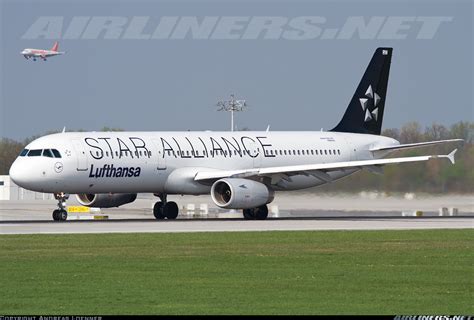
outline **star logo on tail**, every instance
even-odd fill
[[[359,98],[360,103],[363,110],[365,112],[364,121],[367,122],[373,119],[373,120],[377,121],[378,117],[378,105],[381,101],[381,97],[373,90],[371,85],[369,85],[369,86],[365,93],[365,97],[363,98]]]

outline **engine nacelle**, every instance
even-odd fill
[[[79,203],[84,206],[102,208],[118,207],[125,204],[130,203],[136,200],[138,194],[77,194],[76,197]]]
[[[272,202],[274,198],[274,191],[269,189],[265,184],[252,180],[237,178],[225,178],[217,181],[212,185],[211,194],[212,199],[216,205],[222,208],[237,209],[245,209],[254,208]]]

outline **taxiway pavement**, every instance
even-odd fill
[[[170,220],[157,221],[153,220],[120,220],[98,221],[68,221],[64,222],[24,221],[18,221],[0,222],[0,234],[68,234],[91,233],[165,233],[188,232],[227,232],[250,231],[299,231],[322,230],[406,230],[429,229],[474,229],[474,218],[470,217],[416,217],[404,218],[394,217],[390,218],[342,217],[340,218],[291,218],[269,219],[261,221],[252,220],[228,219]]]

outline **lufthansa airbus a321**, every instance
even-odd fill
[[[273,201],[275,191],[296,190],[322,185],[342,178],[364,168],[379,173],[384,165],[424,161],[432,159],[447,158],[454,164],[455,150],[446,155],[428,155],[408,157],[386,158],[393,151],[462,140],[458,139],[407,144],[400,144],[397,140],[380,135],[382,126],[392,52],[392,48],[377,48],[340,122],[331,131],[293,132],[75,132],[60,133],[44,136],[31,142],[21,153],[10,168],[10,176],[17,185],[30,190],[54,194],[58,202],[58,208],[53,213],[53,220],[67,220],[66,201],[69,194],[76,194],[79,202],[86,206],[106,208],[120,206],[134,201],[139,193],[152,193],[161,199],[154,204],[153,213],[156,219],[175,219],[178,215],[178,204],[167,200],[167,195],[174,194],[198,195],[210,194],[214,203],[221,208],[242,209],[244,219],[265,219],[268,214],[267,204]]]

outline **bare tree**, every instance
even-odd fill
[[[421,131],[421,127],[419,123],[417,122],[412,122],[405,124],[402,128],[400,132],[400,142],[403,143],[412,143],[421,142],[423,139],[423,135]]]
[[[450,134],[447,128],[441,124],[433,123],[433,124],[425,129],[425,139],[428,140],[441,140],[448,139]]]

